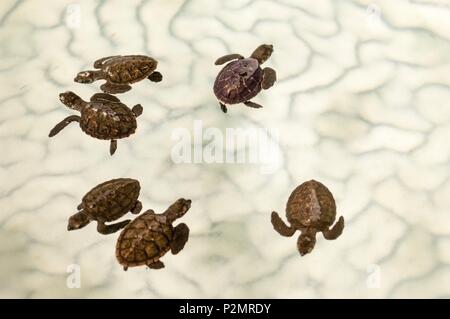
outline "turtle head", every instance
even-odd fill
[[[316,242],[315,233],[306,231],[307,232],[302,232],[302,233],[299,237],[297,243],[297,247],[299,252],[301,256],[303,256],[309,253],[313,250],[314,247]]]
[[[81,73],[80,71],[74,79],[75,82],[82,83],[91,83],[95,81],[96,77],[95,71],[82,71]]]
[[[68,225],[67,229],[68,231],[75,230],[82,228],[87,225],[90,221],[90,220],[87,215],[87,214],[82,211],[73,215],[69,218]]]
[[[190,208],[191,204],[191,200],[188,199],[180,198],[171,205],[164,213],[167,217],[169,222],[172,222],[177,219],[185,215],[186,213]]]
[[[271,55],[273,51],[273,45],[263,44],[256,48],[254,52],[252,53],[251,58],[258,60],[259,64],[263,64]]]
[[[72,109],[78,110],[82,110],[81,109],[83,102],[83,101],[79,96],[74,93],[70,91],[65,91],[67,92],[61,93],[59,94],[59,98],[62,103],[68,107]]]

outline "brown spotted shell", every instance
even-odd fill
[[[121,56],[112,58],[107,60],[103,63],[101,68],[109,82],[116,84],[128,84],[140,81],[148,77],[157,67],[157,61],[151,57],[140,55],[131,55],[129,56]]]
[[[234,61],[229,63],[221,70],[216,78],[214,85],[214,93],[219,100],[227,104],[233,104],[245,102],[256,96],[262,89],[261,85],[263,77],[263,72],[257,60],[252,58],[247,58]]]
[[[134,133],[137,127],[136,116],[126,105],[116,102],[101,101],[97,102],[89,102],[81,111],[81,116],[80,127],[85,133],[95,138],[108,140],[113,139],[118,139],[126,137]]]
[[[171,224],[166,221],[166,216],[162,215],[157,215],[151,210],[145,212],[130,223],[123,229],[117,241],[116,250],[116,257],[119,263],[125,267],[131,267],[150,264],[155,262],[166,253],[169,251],[171,242],[173,238],[173,228]]]
[[[121,217],[134,208],[138,199],[140,191],[140,185],[138,181],[130,178],[120,178],[107,181],[98,185],[88,192],[82,199],[82,204],[84,211],[92,217],[92,219],[107,222],[116,220]]]
[[[332,194],[326,186],[319,182],[314,180],[310,180],[300,185],[291,193],[286,206],[286,216],[291,225],[297,226],[298,228],[307,227],[312,227],[321,230],[332,225],[336,216],[336,205]]]

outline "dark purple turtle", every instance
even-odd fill
[[[117,147],[117,139],[125,138],[134,133],[137,127],[136,117],[142,114],[143,109],[140,104],[135,105],[131,110],[116,97],[105,93],[97,93],[92,96],[89,102],[85,102],[73,92],[68,91],[59,95],[60,101],[68,107],[80,112],[82,116],[74,115],[69,116],[56,125],[49,133],[49,138],[57,134],[69,124],[74,121],[79,122],[81,129],[87,134],[95,138],[111,141],[110,146],[110,154],[113,155]]]
[[[227,109],[226,104],[231,104],[244,103],[246,106],[254,108],[261,108],[262,105],[249,101],[254,97],[263,89],[267,89],[273,86],[276,79],[276,71],[269,67],[261,69],[260,65],[264,63],[271,55],[273,51],[273,46],[264,44],[256,49],[249,58],[245,58],[239,54],[232,54],[226,55],[216,60],[215,64],[220,65],[230,61],[219,73],[214,84],[214,92],[219,101],[222,111],[226,113]]]
[[[113,224],[107,225],[104,223],[115,221],[130,211],[134,214],[138,214],[142,208],[142,204],[138,199],[140,191],[140,185],[138,181],[130,178],[120,178],[107,181],[98,185],[91,190],[82,198],[82,203],[76,208],[80,211],[70,217],[67,228],[69,231],[79,229],[87,225],[92,221],[97,221],[97,229],[100,234],[109,234],[115,232],[124,227],[131,221],[127,220]]]
[[[291,236],[298,230],[302,231],[298,239],[297,246],[299,252],[302,256],[311,252],[315,245],[316,241],[316,233],[321,231],[326,239],[331,240],[338,238],[342,233],[344,226],[344,218],[341,216],[336,224],[330,229],[336,218],[336,205],[332,194],[325,185],[315,180],[310,180],[300,185],[291,193],[286,206],[286,217],[291,226],[288,226],[284,223],[276,212],[272,212],[271,221],[275,230],[283,236]]]
[[[80,83],[91,83],[100,79],[105,79],[107,82],[100,87],[103,92],[112,94],[123,93],[131,89],[129,84],[137,82],[147,78],[154,82],[158,82],[162,80],[162,76],[160,72],[154,71],[157,66],[157,61],[150,57],[142,55],[130,55],[126,56],[111,56],[102,58],[94,62],[94,66],[97,70],[79,72],[73,81]]]

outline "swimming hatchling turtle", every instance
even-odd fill
[[[162,73],[155,71],[158,63],[156,60],[150,57],[142,55],[130,55],[124,56],[116,55],[102,58],[94,62],[94,68],[99,70],[82,71],[78,73],[74,80],[75,82],[82,83],[91,83],[100,79],[105,79],[107,82],[100,87],[103,92],[112,94],[123,93],[131,89],[129,84],[140,81],[146,78],[154,82],[160,82],[162,79]]]
[[[230,61],[219,73],[214,84],[214,92],[219,101],[222,111],[226,113],[227,109],[226,104],[235,104],[243,102],[246,106],[254,108],[261,108],[261,105],[250,101],[250,99],[254,97],[263,89],[270,89],[276,80],[276,74],[275,70],[269,67],[261,69],[260,65],[264,63],[271,55],[273,51],[273,45],[262,44],[254,51],[249,58],[245,58],[239,54],[232,54],[226,55],[216,60],[215,64],[220,65]]]
[[[142,208],[142,203],[138,200],[140,189],[140,185],[138,181],[130,178],[120,178],[107,181],[98,185],[91,190],[82,198],[82,203],[76,208],[80,211],[73,215],[69,218],[68,227],[68,231],[79,229],[87,225],[92,221],[97,221],[97,229],[99,233],[106,234],[113,233],[126,226],[131,220],[127,220],[105,226],[105,222],[115,221],[130,211],[134,214],[138,214]]]
[[[284,223],[276,212],[272,212],[271,221],[275,230],[282,235],[290,237],[294,234],[296,230],[300,230],[301,234],[298,239],[297,245],[299,252],[302,256],[311,252],[315,245],[316,240],[315,237],[317,232],[322,232],[324,237],[329,240],[337,239],[342,233],[344,226],[344,218],[341,216],[336,224],[331,229],[330,226],[335,222],[336,212],[336,208],[335,201],[332,194],[325,185],[315,180],[310,180],[297,187],[291,194],[286,206],[286,217],[291,226],[288,226]]]
[[[175,255],[184,248],[189,236],[189,229],[187,225],[183,223],[179,224],[175,227],[171,226],[173,222],[184,215],[189,209],[192,201],[181,198],[174,203],[162,214],[155,214],[154,210],[149,210],[143,213],[134,220],[123,229],[118,239],[116,247],[116,257],[118,261],[123,267],[125,271],[130,267],[145,265],[152,269],[159,269],[165,266],[159,259],[169,250]]]
[[[136,117],[142,114],[143,109],[140,104],[135,105],[131,110],[116,97],[105,93],[97,93],[92,96],[89,102],[85,102],[73,92],[68,91],[59,95],[60,101],[68,107],[80,112],[82,116],[74,115],[69,116],[56,125],[49,133],[49,138],[57,134],[69,124],[74,121],[79,122],[82,131],[95,138],[111,141],[110,146],[110,154],[113,155],[117,147],[117,139],[125,138],[134,133],[137,127]]]

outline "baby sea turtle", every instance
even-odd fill
[[[123,267],[125,271],[130,267],[145,265],[152,269],[159,269],[165,266],[159,259],[169,250],[175,255],[184,248],[189,236],[189,229],[187,225],[183,223],[179,224],[175,227],[171,226],[173,222],[184,215],[189,209],[192,201],[181,198],[174,203],[162,214],[155,214],[154,210],[149,210],[140,215],[123,229],[118,239],[116,247],[116,256],[118,261]]]
[[[107,181],[98,185],[91,190],[82,198],[82,203],[76,208],[80,211],[69,218],[68,227],[68,231],[79,229],[87,225],[92,221],[97,221],[97,229],[100,234],[108,234],[113,233],[126,226],[131,220],[127,220],[106,226],[105,222],[115,221],[130,211],[134,214],[138,214],[142,208],[142,203],[138,200],[140,189],[140,185],[138,181],[130,178],[120,178]]]
[[[262,44],[254,51],[249,58],[245,58],[239,54],[232,54],[226,55],[216,60],[215,64],[220,65],[230,61],[220,72],[217,77],[214,84],[214,92],[219,101],[222,111],[226,113],[227,109],[226,104],[235,104],[243,102],[246,106],[254,108],[261,108],[261,105],[250,101],[250,99],[254,97],[263,89],[270,89],[276,80],[276,74],[275,70],[269,67],[261,69],[260,65],[264,63],[271,55],[273,51],[273,45]]]
[[[329,240],[337,239],[342,233],[344,226],[344,218],[341,216],[336,224],[330,230],[330,226],[334,223],[336,215],[336,208],[335,201],[332,194],[325,185],[315,180],[310,180],[297,187],[291,194],[286,206],[286,217],[291,226],[288,226],[284,223],[276,212],[272,212],[271,221],[275,230],[283,236],[292,236],[296,230],[300,230],[301,234],[298,239],[297,245],[299,252],[302,256],[311,252],[315,245],[317,232],[322,232],[324,237]]]
[[[105,79],[107,82],[100,87],[103,92],[112,94],[123,93],[130,90],[131,86],[129,84],[140,81],[146,78],[154,82],[160,82],[162,79],[162,73],[155,71],[158,63],[154,58],[142,55],[130,55],[124,56],[116,55],[102,58],[94,62],[94,68],[99,70],[83,71],[78,73],[74,80],[75,82],[82,83],[91,83],[100,79]]]
[[[57,134],[69,124],[74,121],[78,122],[83,132],[95,138],[111,141],[110,146],[110,154],[113,155],[117,147],[117,139],[125,138],[134,133],[137,127],[136,117],[142,114],[143,109],[140,104],[135,105],[131,110],[116,97],[105,93],[97,93],[92,96],[89,102],[85,102],[73,92],[68,91],[59,95],[60,101],[68,107],[80,112],[82,116],[74,115],[69,116],[56,125],[49,133],[49,138]]]

